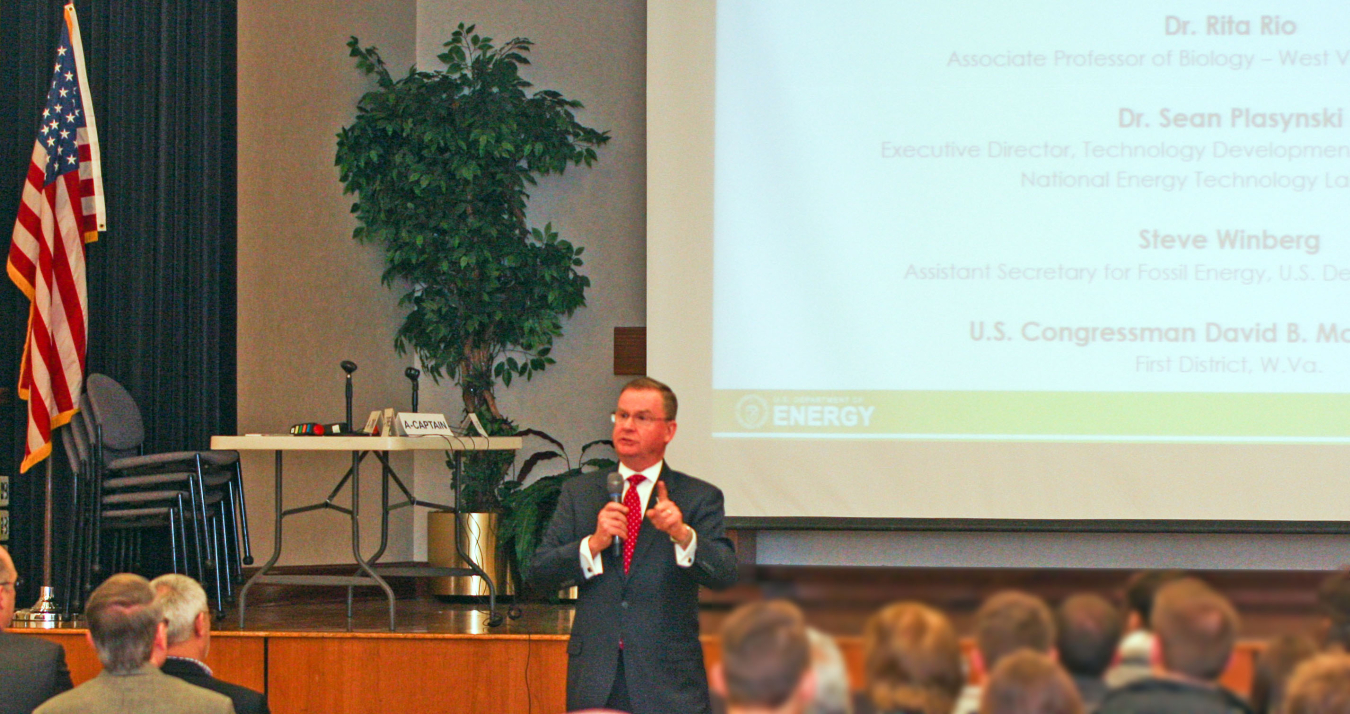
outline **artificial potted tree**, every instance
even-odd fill
[[[528,190],[542,175],[561,174],[568,166],[591,166],[609,135],[578,123],[573,111],[583,106],[553,90],[534,91],[519,72],[533,43],[518,37],[499,45],[461,22],[438,57],[445,70],[410,71],[396,80],[374,46],[363,48],[355,36],[347,44],[359,70],[374,78],[377,86],[358,100],[356,119],[339,132],[336,159],[345,192],[357,195],[355,240],[378,243],[386,252],[383,282],[404,292],[399,303],[409,311],[395,338],[399,354],[413,353],[435,381],[447,376],[459,387],[465,415],[476,414],[491,435],[512,435],[518,428],[498,407],[494,389],[520,376],[528,380],[554,362],[549,352],[562,331],[562,320],[584,305],[589,279],[580,273],[582,248],[560,238],[550,223],[532,227],[527,220]],[[514,459],[510,452],[479,452],[464,458],[459,511],[493,514],[500,510],[500,489]]]

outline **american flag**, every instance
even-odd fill
[[[18,386],[20,396],[28,402],[27,435],[21,473],[51,454],[51,431],[68,422],[77,410],[84,377],[88,324],[85,271],[85,244],[97,240],[98,231],[106,229],[98,142],[84,62],[78,20],[73,5],[66,5],[51,85],[25,183],[8,258],[8,275],[31,301],[28,330]]]

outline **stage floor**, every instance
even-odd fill
[[[574,611],[572,603],[520,603],[521,617],[507,618],[499,628],[487,627],[487,602],[442,602],[428,596],[400,598],[397,602],[396,633],[539,635],[568,636]],[[388,613],[385,599],[367,596],[356,598],[349,628],[343,601],[330,598],[310,603],[291,599],[249,605],[244,631],[263,632],[335,632],[388,633]],[[1242,609],[1242,637],[1262,640],[1287,633],[1315,634],[1318,616],[1311,603],[1277,603],[1260,607],[1248,602]],[[867,601],[841,601],[830,604],[813,598],[800,603],[811,625],[833,636],[845,638],[859,636],[867,619],[882,605]],[[729,597],[705,603],[700,612],[701,631],[706,635],[716,635],[725,616],[742,597]],[[934,602],[947,614],[962,637],[971,636],[977,599],[960,604]],[[226,616],[215,624],[216,631],[239,631],[237,608],[230,608]],[[510,601],[499,601],[498,610],[505,616]],[[773,593],[755,593],[756,598]]]

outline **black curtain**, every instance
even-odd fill
[[[146,421],[148,451],[206,448],[211,435],[235,432],[235,346],[236,184],[235,180],[236,2],[134,2],[127,0],[76,1],[102,154],[108,230],[87,250],[89,310],[88,368],[119,380],[138,401]],[[57,0],[0,0],[0,46],[9,48],[0,105],[0,243],[6,252],[49,81],[64,5]],[[19,476],[27,406],[13,395],[27,321],[28,302],[6,277],[0,285],[0,384],[12,398],[0,406],[0,474],[11,476],[11,550],[25,579],[19,603],[35,598],[40,571],[43,466]]]

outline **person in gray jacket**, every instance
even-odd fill
[[[64,650],[60,645],[40,638],[9,633],[0,632],[0,709],[0,714],[29,714],[44,701],[72,688],[72,681],[66,664]],[[18,573],[7,551],[0,546],[0,629],[10,626],[15,610],[16,588]]]
[[[117,574],[108,579],[91,594],[86,607],[89,640],[97,652],[104,669],[98,676],[48,701],[36,710],[37,714],[111,714],[129,712],[140,714],[233,714],[234,709],[229,697],[190,684],[161,672],[150,660],[158,653],[161,657],[167,648],[166,624],[149,581],[134,574]]]

